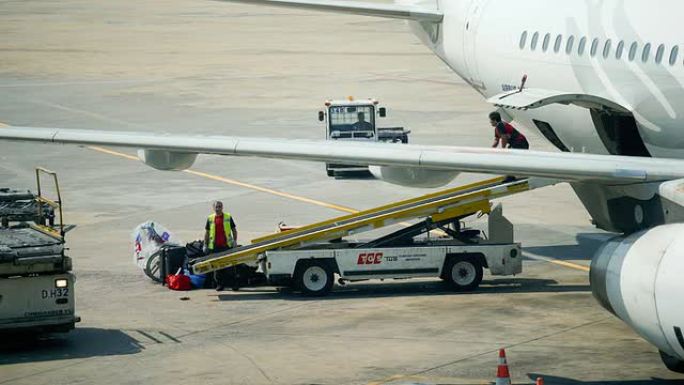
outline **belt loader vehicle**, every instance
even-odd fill
[[[68,229],[63,225],[61,198],[56,173],[40,168],[36,170],[37,196],[32,193],[0,188],[0,217],[2,225],[0,229],[0,333],[23,331],[30,332],[65,332],[71,330],[80,319],[75,313],[74,277],[71,272],[72,266],[71,259],[65,255],[65,233]],[[42,195],[40,178],[43,173],[53,177],[53,181],[57,194],[57,200],[48,199]],[[55,219],[59,219],[59,225],[54,227]]]
[[[399,279],[421,277],[440,277],[457,290],[475,290],[481,282],[484,268],[488,268],[492,275],[514,275],[522,272],[522,259],[520,245],[513,240],[513,225],[503,216],[500,204],[492,207],[492,199],[529,190],[528,180],[506,181],[502,178],[496,178],[395,203],[254,239],[251,244],[191,261],[193,271],[198,274],[230,268],[238,274],[245,274],[245,266],[264,274],[270,284],[292,287],[307,295],[325,295],[333,288],[335,274],[339,275],[341,282],[375,279]],[[415,219],[419,221],[389,234],[364,242],[344,240],[348,236]],[[464,229],[460,220],[479,213],[488,214],[488,238],[478,230]],[[435,230],[441,232],[440,236],[434,236]]]

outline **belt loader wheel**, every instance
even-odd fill
[[[445,266],[444,276],[454,289],[460,291],[471,291],[476,289],[482,281],[483,275],[483,267],[480,261],[475,258],[457,256],[449,259]]]
[[[315,260],[307,260],[299,263],[294,275],[294,283],[297,289],[301,291],[304,295],[313,296],[323,296],[329,293],[334,283],[333,271],[325,261]]]

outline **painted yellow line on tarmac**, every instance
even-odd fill
[[[348,213],[356,213],[358,210],[342,206],[316,200],[259,186],[254,185],[223,177],[195,170],[187,169],[188,170],[183,170],[183,172],[208,179],[238,186],[286,198],[320,206]],[[100,152],[133,160],[139,160],[137,157],[98,146],[87,146],[87,148]]]
[[[262,187],[226,178],[188,169],[183,171],[184,172],[206,178],[218,181],[243,187],[291,199],[324,207],[340,211],[351,213],[357,213],[358,210],[342,206],[316,200],[267,188]]]
[[[86,148],[93,150],[111,155],[117,156],[132,160],[139,160],[139,158],[135,156],[127,155],[129,154],[122,153],[105,148],[97,146],[86,146]]]
[[[539,255],[531,253],[527,251],[523,251],[523,256],[533,260],[542,261],[555,264],[561,266],[583,271],[587,272],[591,271],[589,266],[582,265],[553,258]]]
[[[572,268],[574,269],[583,271],[588,272],[590,271],[590,267],[582,265],[572,263],[560,260],[550,259],[548,262],[562,266]]]

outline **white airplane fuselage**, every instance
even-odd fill
[[[624,140],[642,141],[648,152],[645,156],[676,158],[684,158],[684,33],[679,32],[679,19],[684,11],[684,4],[675,0],[660,1],[657,5],[639,0],[573,1],[521,0],[512,2],[504,0],[440,0],[437,7],[444,12],[444,22],[437,31],[414,22],[410,23],[413,30],[444,62],[486,98],[518,88],[523,75],[528,75],[527,88],[539,88],[597,96],[614,102],[632,113],[638,134]],[[558,104],[524,111],[508,110],[509,115],[529,130],[540,131],[534,120],[548,123],[562,144],[570,151],[603,154],[613,153],[601,139],[589,110],[582,107]],[[417,3],[434,6],[435,0],[424,0]]]
[[[684,1],[668,0],[652,3],[639,0],[570,1],[546,0],[409,0],[400,2],[439,9],[445,14],[442,25],[408,22],[414,33],[455,72],[486,98],[519,89],[523,75],[527,75],[526,88],[590,95],[610,102],[621,107],[621,112],[602,107],[554,104],[532,109],[504,109],[511,119],[524,126],[523,130],[536,131],[562,151],[672,158],[684,158],[684,34],[678,29],[684,9]],[[602,248],[592,262],[592,289],[599,302],[660,349],[664,361],[674,358],[680,371],[684,362],[684,310],[675,278],[665,278],[665,274],[682,273],[684,262],[674,246],[683,227],[677,224],[661,226],[664,222],[633,224],[630,212],[658,211],[663,201],[653,204],[661,184],[614,187],[591,184],[572,184],[599,227],[617,231],[640,228],[652,229],[613,241]],[[628,212],[627,219],[615,217],[616,209]],[[606,202],[624,200],[612,207]]]

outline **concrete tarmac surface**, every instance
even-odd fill
[[[77,312],[83,320],[72,333],[34,338],[5,338],[0,345],[0,384],[460,384],[479,384],[495,380],[498,347],[506,347],[513,381],[526,384],[543,375],[547,384],[672,384],[684,379],[662,366],[656,349],[599,306],[590,293],[587,269],[592,253],[610,234],[597,230],[568,185],[553,186],[503,200],[505,213],[516,224],[516,238],[535,259],[525,260],[523,275],[512,278],[486,277],[480,290],[467,294],[451,293],[437,280],[365,282],[336,287],[329,297],[310,299],[269,287],[219,292],[208,290],[175,293],[151,282],[132,262],[131,230],[139,223],[153,218],[187,241],[201,238],[212,199],[222,199],[237,222],[241,243],[273,231],[280,220],[296,226],[344,214],[345,208],[362,209],[430,192],[390,185],[377,180],[328,179],[322,164],[279,160],[201,156],[189,172],[157,172],[134,159],[135,151],[106,148],[0,142],[0,187],[34,188],[33,167],[43,166],[59,172],[68,223],[78,225],[67,237],[76,277]],[[489,146],[493,137],[486,115],[492,108],[417,41],[399,21],[190,0],[134,1],[44,1],[0,2],[0,122],[13,125],[321,139],[324,131],[316,116],[326,98],[375,97],[389,108],[385,125],[402,125],[412,130],[412,143]],[[451,183],[455,186],[484,176],[462,175]],[[529,132],[533,149],[551,148]]]

